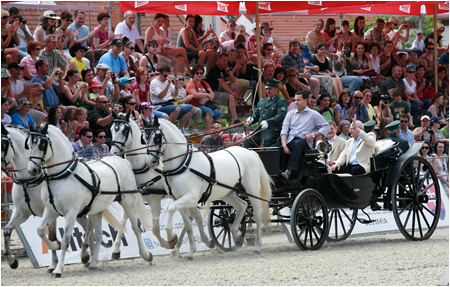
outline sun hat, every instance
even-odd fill
[[[60,19],[60,17],[56,15],[54,11],[52,10],[46,10],[43,15],[38,17],[38,20],[41,22],[44,18],[48,18],[58,20]]]
[[[267,28],[271,30],[275,29],[271,27],[270,26],[268,22],[262,22],[260,26],[261,28],[262,29]]]
[[[89,88],[100,87],[101,89],[102,85],[97,81],[93,81],[93,83],[92,81],[89,87]]]
[[[231,138],[228,134],[223,134],[221,135],[222,139],[223,140],[224,140],[228,138],[228,139],[232,139]]]
[[[30,103],[29,101],[26,97],[22,97],[24,98],[19,98],[21,99],[17,100],[17,110],[19,110],[25,105],[31,105],[31,101]]]
[[[11,76],[8,70],[9,69],[3,68],[1,70],[1,78],[9,78]]]
[[[74,44],[70,49],[69,52],[71,56],[75,58],[75,53],[82,49],[86,52],[87,49],[80,43],[76,43],[78,44]]]

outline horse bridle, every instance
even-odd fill
[[[41,157],[33,156],[29,155],[29,160],[35,164],[37,166],[41,168],[44,167],[46,154],[47,154],[48,147],[49,145],[53,153],[54,153],[51,141],[47,134],[43,134],[39,132],[30,132],[30,134],[27,138],[25,142],[25,149],[30,149],[28,145],[28,141],[31,136],[31,144],[32,142],[31,148],[32,150],[39,140],[39,142],[38,149],[43,152],[42,156]],[[38,159],[42,162],[40,165],[35,162],[34,159]]]
[[[125,140],[122,142],[113,140],[111,141],[111,145],[117,147],[122,154],[120,155],[123,159],[124,158],[124,154],[123,153],[125,149],[125,145],[128,139],[130,133],[132,133],[132,130],[130,125],[129,122],[125,121],[126,120],[115,119],[114,122],[114,128],[116,132],[118,132],[120,127],[122,124],[126,126],[125,127],[123,131],[123,135],[125,136]]]
[[[147,127],[145,128],[143,134],[142,132],[141,142],[142,144],[147,145],[146,139],[144,137],[148,139],[150,139],[154,133],[154,141],[155,145],[159,145],[158,146],[157,150],[152,150],[148,148],[147,149],[147,154],[153,156],[157,159],[158,163],[160,159],[160,156],[164,154],[166,143],[165,137],[161,129],[158,127],[152,126],[154,127]],[[164,143],[163,141],[164,138]]]
[[[1,159],[2,163],[2,166],[6,166],[8,164],[6,161],[6,155],[8,154],[9,148],[10,146],[13,151],[15,155],[15,151],[13,143],[11,138],[9,134],[2,134],[1,137],[1,147],[2,155]]]

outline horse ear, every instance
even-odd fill
[[[30,128],[30,132],[34,132],[35,130],[35,128],[31,125],[29,125]]]
[[[30,136],[28,136],[25,141],[24,148],[27,150],[29,150],[28,141]],[[31,129],[31,126],[30,127]]]
[[[131,110],[127,112],[126,117],[126,121],[129,122],[130,114],[131,114]]]
[[[155,127],[159,127],[158,116],[157,118],[156,114],[153,120],[153,126]]]
[[[43,134],[47,134],[48,130],[48,123],[46,123],[43,128],[41,133]]]
[[[7,135],[8,133],[8,132],[3,123],[1,125],[1,134],[3,135]]]
[[[141,138],[141,143],[142,145],[146,145],[146,143],[144,137],[144,133],[142,133]]]

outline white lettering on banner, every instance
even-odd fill
[[[269,2],[259,2],[258,5],[259,9],[261,9],[271,11],[271,3]]]
[[[223,12],[228,13],[228,8],[229,4],[221,3],[222,2],[217,2],[217,10]]]
[[[370,12],[371,11],[371,7],[363,7],[360,9],[365,10]]]
[[[184,4],[180,5],[175,5],[175,8],[179,10],[184,11],[186,12],[187,10],[187,4]]]
[[[322,6],[322,1],[308,1],[308,4],[311,5]]]
[[[443,4],[438,4],[439,9],[442,10],[449,10],[449,4],[448,2]]]
[[[39,226],[41,222],[41,218],[37,217],[30,217],[21,227],[27,241],[40,267],[49,266],[51,263],[51,253],[37,234],[35,226]],[[80,254],[81,245],[85,232],[81,226],[75,223],[65,260],[65,264],[81,263]],[[102,222],[102,241],[100,249],[99,258],[102,261],[111,259],[112,247],[118,233],[104,220]],[[135,235],[132,229],[129,220],[126,226],[126,232],[121,242],[121,258],[135,258],[140,256]],[[148,250],[154,255],[163,255],[170,254],[172,250],[162,248],[151,230],[142,232],[143,241]],[[161,201],[162,209],[160,220],[163,224],[157,227],[164,231],[165,224],[167,220],[167,209],[172,200],[170,199],[165,199]],[[64,232],[65,220],[60,216],[57,220],[57,237],[61,242]],[[121,218],[123,210],[119,204],[115,202],[108,208],[116,218]],[[174,219],[174,229],[179,234],[184,225],[180,214],[175,212]],[[194,233],[197,250],[210,250],[201,242],[198,230],[194,223]],[[182,238],[183,243],[180,248],[180,252],[188,252],[189,248],[187,239]],[[205,219],[202,226],[207,227],[207,222]],[[165,237],[165,232],[161,235]],[[150,213],[150,207],[147,208]],[[208,228],[205,228],[206,233]]]
[[[408,5],[400,5],[399,10],[406,13],[410,13],[410,7],[412,6]]]
[[[135,8],[137,8],[148,4],[150,2],[148,1],[135,1]]]

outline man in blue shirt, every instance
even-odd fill
[[[77,44],[77,43],[81,44],[86,48],[86,52],[85,56],[88,60],[88,65],[94,71],[95,63],[96,50],[100,50],[102,49],[90,50],[90,48],[93,44],[93,38],[95,34],[95,31],[90,32],[88,27],[84,25],[86,16],[84,11],[80,10],[76,10],[74,14],[74,22],[68,26],[68,29],[72,29],[73,32],[80,31],[80,33],[76,36],[74,38],[73,44]],[[98,58],[102,55],[98,55]]]
[[[121,40],[119,39],[114,39],[111,44],[111,48],[110,51],[105,54],[100,58],[99,63],[100,64],[106,64],[110,69],[116,73],[116,77],[130,77],[128,71],[128,69],[126,63],[124,59],[120,54],[121,53],[123,48],[123,44]]]
[[[415,139],[413,133],[408,127],[409,121],[410,123],[410,118],[408,114],[401,114],[400,117],[400,138],[405,139],[408,143],[409,147],[410,146],[415,142]]]
[[[84,128],[80,130],[80,139],[74,143],[72,145],[75,151],[79,157],[86,158],[93,158],[94,156],[94,150],[92,145],[93,133],[91,129],[87,128]]]
[[[362,122],[366,122],[370,120],[370,118],[366,107],[362,100],[363,98],[363,93],[360,91],[355,91],[353,95],[353,98],[352,107],[356,107],[356,112],[355,112],[357,119],[358,120]]]

